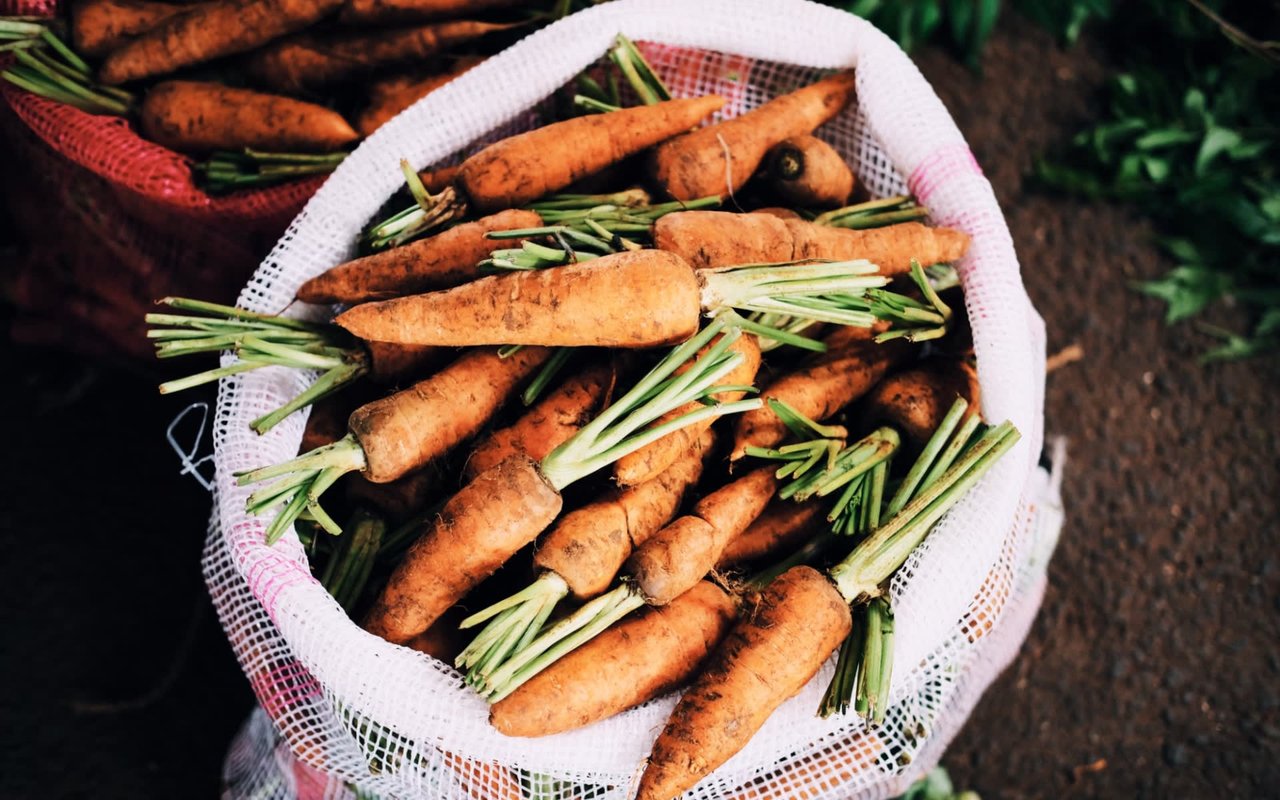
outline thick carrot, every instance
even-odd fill
[[[446,348],[411,345],[400,345],[381,342],[364,342],[368,357],[370,379],[383,384],[394,384],[405,378],[420,378],[425,371],[438,365],[452,352]]]
[[[647,347],[684,341],[697,330],[701,303],[699,282],[682,258],[653,249],[611,254],[585,263],[552,269],[491,276],[448,290],[356,306],[335,318],[335,322],[360,338],[411,344],[539,344],[573,346]]]
[[[507,210],[470,222],[458,225],[439,234],[338,265],[307,281],[298,289],[297,298],[307,303],[359,303],[452,287],[481,277],[477,263],[490,255],[494,250],[512,246],[511,240],[486,239],[486,234],[493,231],[540,227],[543,219],[533,211]]]
[[[188,153],[199,153],[222,149],[259,149],[281,152],[331,152],[357,139],[358,135],[339,114],[321,106],[289,98],[204,82],[168,81],[156,85],[146,93],[139,114],[143,135],[160,145]]]
[[[374,81],[367,87],[368,103],[358,117],[355,128],[366,138],[392,118],[422,98],[464,73],[483,59],[475,57],[466,57],[458,60],[450,70],[441,73],[420,77],[401,75]],[[436,193],[440,188],[426,187],[429,193]]]
[[[489,10],[519,5],[521,0],[347,0],[338,16],[341,22],[353,24],[390,24],[416,22],[470,15]]]
[[[769,505],[754,522],[726,545],[717,564],[718,569],[742,564],[779,553],[807,541],[822,525],[824,508],[821,503],[813,501],[799,503],[788,500],[776,500]]]
[[[549,193],[557,191],[594,172],[688,129],[724,105],[725,99],[716,95],[675,100],[561,121],[505,139],[485,148],[465,161],[458,175],[458,183],[473,207],[481,213],[523,205]],[[719,194],[718,187],[707,194]]]
[[[364,623],[365,629],[393,643],[404,643],[428,629],[443,613],[538,535],[559,513],[562,501],[559,492],[547,482],[534,461],[517,455],[469,482],[445,504],[438,517],[426,524],[424,532],[397,567]]]
[[[652,755],[640,781],[637,800],[670,800],[688,789],[735,754],[755,734],[780,703],[799,692],[851,630],[852,618],[847,602],[824,574],[802,565],[787,571],[767,587],[756,614],[746,614],[731,630],[692,686],[685,692],[653,748]]]
[[[680,457],[712,422],[708,421],[705,425],[695,425],[680,429],[615,462],[614,476],[619,485],[628,486],[640,484],[654,479]],[[743,354],[744,358],[740,366],[724,379],[724,385],[748,386],[754,383],[761,361],[761,353],[756,337],[743,335],[735,342],[732,349]],[[730,402],[739,399],[745,394],[741,390],[715,394],[717,401]],[[654,423],[661,424],[695,408],[696,403],[673,411]]]
[[[615,379],[615,367],[607,360],[600,360],[567,380],[509,427],[493,432],[472,453],[463,470],[464,477],[469,479],[493,467],[513,455],[522,454],[539,461],[584,426],[604,401]]]
[[[777,489],[776,467],[770,466],[755,470],[717,490],[701,500],[690,515],[679,518],[641,544],[628,560],[625,568],[649,605],[665,605],[689,589],[713,569],[725,547],[760,515]]]
[[[684,134],[660,145],[651,155],[650,171],[655,183],[674,199],[686,201],[715,194],[731,194],[741,188],[757,170],[769,149],[789,137],[810,133],[842,110],[854,96],[854,77],[852,72],[841,72],[791,93],[779,97],[743,115]]]
[[[821,421],[829,418],[842,408],[862,396],[878,383],[892,364],[909,352],[908,346],[897,340],[881,343],[855,340],[814,357],[798,370],[780,376],[763,389],[761,397],[778,399],[811,419]],[[743,458],[748,446],[772,447],[782,442],[787,435],[787,428],[781,419],[767,406],[747,413],[736,421],[734,444],[730,459]],[[843,336],[838,330],[827,337]]]
[[[362,472],[369,480],[380,483],[393,480],[425,465],[477,433],[527,376],[549,357],[549,350],[527,347],[504,359],[493,348],[469,351],[442,371],[393,395],[362,406],[351,415],[347,425],[363,452],[366,465]]]
[[[852,171],[836,150],[827,143],[811,135],[790,137],[769,150],[765,166],[769,186],[780,199],[793,205],[810,208],[817,207],[837,208],[845,205],[854,188],[855,179]]]
[[[303,93],[319,87],[353,79],[379,68],[423,61],[450,48],[512,26],[478,21],[455,20],[446,22],[392,31],[321,34],[303,34],[276,43],[253,54],[247,59],[246,68],[258,81],[277,90],[292,93]]]
[[[856,230],[824,226],[801,220],[779,219],[767,214],[736,214],[712,211],[684,211],[663,216],[654,225],[653,235],[654,247],[681,255],[697,269],[747,263],[778,262],[808,259],[865,259],[877,265],[881,274],[895,276],[909,272],[912,258],[924,265],[958,260],[966,252],[969,242],[968,234],[945,228],[930,228],[914,221],[879,228]]]
[[[544,736],[579,728],[608,717],[665,693],[688,680],[730,627],[737,613],[733,599],[715,584],[704,580],[665,606],[652,608],[622,621],[552,665],[491,708],[490,721],[504,735],[525,737]]]
[[[917,447],[922,446],[929,438],[947,413],[957,396],[962,397],[969,403],[966,417],[977,413],[980,403],[980,391],[976,373],[967,362],[951,359],[933,359],[919,366],[888,376],[867,396],[865,413],[868,423],[885,423],[897,428]]]
[[[536,567],[560,575],[572,594],[579,599],[589,599],[606,590],[632,552],[672,519],[688,489],[697,483],[702,473],[704,461],[714,442],[714,435],[706,428],[676,461],[650,481],[628,488],[614,491],[604,498],[565,515],[539,545],[534,558]]]
[[[225,0],[172,18],[110,54],[101,67],[99,76],[103,83],[116,84],[170,73],[180,68],[222,57],[252,50],[269,41],[309,26],[338,9],[343,0]]]
[[[150,30],[171,17],[203,7],[208,4],[181,5],[145,0],[83,0],[72,5],[70,31],[73,45],[77,53],[91,57],[103,56],[133,37]]]

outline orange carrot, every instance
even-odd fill
[[[753,210],[751,213],[756,214],[762,214],[778,218],[784,220],[799,220],[804,218],[799,213],[789,208],[777,207],[765,207]]]
[[[469,479],[514,455],[523,454],[538,461],[569,438],[588,422],[604,401],[615,380],[615,367],[606,359],[589,366],[565,382],[517,420],[512,426],[493,432],[473,451],[464,468],[464,477]]]
[[[482,275],[476,264],[497,249],[512,246],[511,241],[485,238],[489,232],[542,226],[542,218],[533,211],[507,210],[471,222],[460,224],[437,235],[338,265],[305,282],[298,290],[297,299],[310,303],[358,303],[451,287],[477,279]]]
[[[205,7],[173,17],[110,54],[101,67],[99,76],[103,83],[116,84],[170,73],[180,68],[222,57],[252,50],[269,41],[309,26],[338,9],[343,0],[222,0]]]
[[[353,24],[373,24],[377,25],[416,22],[450,18],[478,13],[483,11],[520,5],[519,0],[347,0],[338,16],[341,22]]]
[[[303,34],[278,42],[255,53],[248,58],[246,68],[258,81],[276,90],[292,93],[304,93],[315,88],[353,79],[378,68],[422,61],[455,46],[512,26],[478,21],[455,20],[393,31],[321,34]]]
[[[968,402],[967,417],[977,413],[980,402],[980,392],[976,372],[967,362],[951,359],[933,359],[919,366],[886,377],[867,397],[865,416],[868,422],[892,425],[903,433],[917,447],[924,445],[947,413],[957,396],[962,397]]]
[[[443,486],[452,485],[436,464],[430,464],[422,468],[408,473],[390,482],[374,483],[359,475],[347,475],[346,494],[349,500],[357,504],[371,507],[395,524],[406,521],[441,497]]]
[[[808,418],[820,421],[827,419],[871,389],[884,375],[892,364],[909,352],[908,346],[898,340],[878,344],[872,341],[844,340],[848,335],[837,329],[824,341],[835,341],[840,345],[812,358],[798,370],[779,377],[762,390],[762,398],[777,398]],[[748,446],[772,447],[782,442],[788,430],[780,418],[767,406],[744,414],[736,421],[734,445],[730,458],[735,460],[744,457]]]
[[[555,123],[502,140],[483,149],[464,162],[458,176],[458,184],[474,208],[481,213],[521,206],[546,194],[557,191],[594,172],[688,129],[724,105],[724,97],[704,96],[624,109],[603,114],[583,116]],[[713,188],[708,194],[717,194],[720,189]]]
[[[426,346],[400,345],[379,342],[363,342],[368,355],[369,375],[373,381],[383,384],[394,384],[405,378],[419,378],[429,369],[439,365],[450,353],[449,349]]]
[[[673,432],[615,462],[614,473],[615,480],[622,486],[632,486],[652,480],[670,466],[672,462],[679,458],[712,422],[708,421],[705,425],[689,426]],[[744,355],[743,363],[723,380],[724,385],[748,386],[754,383],[761,361],[761,352],[755,336],[743,335],[735,342],[732,349]],[[690,405],[671,412],[665,417],[654,422],[656,426],[696,408],[697,404]],[[740,390],[715,394],[715,399],[722,402],[731,402],[745,395]]]
[[[483,59],[476,57],[465,57],[459,59],[449,71],[421,77],[402,75],[375,81],[367,86],[368,103],[357,119],[355,128],[366,138],[392,118],[419,100],[467,71]],[[434,193],[440,189],[427,186],[427,192]]]
[[[780,262],[807,259],[865,259],[879,266],[881,274],[893,276],[909,273],[912,258],[925,265],[958,260],[968,250],[968,234],[945,228],[930,228],[914,221],[879,228],[856,230],[823,226],[801,220],[780,219],[764,214],[736,214],[712,211],[684,211],[663,216],[655,224],[652,237],[656,248],[679,254],[697,269],[747,263]]]
[[[340,115],[324,107],[288,98],[210,83],[189,81],[168,81],[156,85],[146,93],[139,115],[142,132],[149,139],[163,146],[186,153],[200,153],[222,149],[258,149],[280,152],[332,152],[357,139],[358,135]]]
[[[802,207],[825,207],[836,208],[844,205],[854,189],[855,179],[851,169],[831,145],[808,134],[785,139],[769,151],[765,166],[768,184],[775,194],[785,202]]]
[[[685,692],[656,743],[640,783],[637,800],[670,800],[688,789],[735,754],[755,734],[780,703],[799,692],[851,630],[852,618],[847,601],[825,576],[810,567],[793,567],[769,585],[755,614],[745,615],[731,630],[693,685]]]
[[[447,663],[452,661],[461,649],[462,643],[457,626],[461,611],[456,607],[447,612],[423,632],[405,642],[405,646]]]
[[[712,582],[702,581],[664,607],[653,607],[636,616],[625,619],[543,671],[491,708],[490,720],[496,729],[507,736],[543,736],[583,727],[658,696],[686,682],[731,626],[737,612],[732,598]]]
[[[724,568],[754,561],[766,556],[771,556],[795,547],[808,540],[819,528],[823,520],[823,505],[813,501],[799,503],[788,500],[776,500],[769,505],[753,523],[726,545],[717,564],[717,568]]]
[[[192,5],[178,5],[148,0],[83,0],[72,5],[70,31],[75,51],[84,56],[99,57],[105,55],[131,38],[154,28],[169,18],[208,5],[204,3]]]
[[[757,170],[769,149],[789,137],[810,133],[842,110],[854,96],[853,72],[841,72],[791,93],[779,97],[743,115],[684,134],[659,146],[651,156],[650,171],[656,184],[674,199],[687,201],[715,194],[731,194],[741,188]]]
[[[423,170],[418,173],[419,177],[428,193],[436,194],[453,184],[461,165],[454,165],[440,168]]]

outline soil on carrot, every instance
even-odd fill
[[[1125,289],[1125,283],[1167,270],[1145,224],[1121,208],[1079,203],[1038,193],[1026,178],[1036,157],[1067,139],[1089,119],[1106,75],[1106,57],[1088,45],[1062,51],[1043,31],[1009,13],[990,44],[980,79],[939,51],[921,51],[917,59],[966,134],[1008,214],[1028,290],[1047,322],[1050,353],[1078,343],[1086,357],[1049,376],[1047,430],[1070,437],[1070,459],[1064,490],[1068,513],[1043,609],[1021,654],[986,695],[944,759],[957,785],[977,789],[984,798],[1268,796],[1280,778],[1280,658],[1274,644],[1280,637],[1280,444],[1273,403],[1278,387],[1276,359],[1201,367],[1194,359],[1209,343],[1191,327],[1165,328],[1161,304]],[[0,623],[5,633],[0,662],[6,688],[0,694],[0,795],[8,797],[215,797],[223,753],[253,702],[214,617],[198,572],[209,498],[179,467],[163,436],[168,419],[196,397],[160,398],[147,377],[0,343],[6,452],[0,464]]]

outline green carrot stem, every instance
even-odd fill
[[[565,347],[558,348],[540,368],[538,372],[530,383],[522,393],[521,397],[523,405],[528,406],[533,405],[547,387],[570,361],[574,354],[574,349]]]
[[[975,413],[966,419],[947,446],[939,455],[936,462],[932,465],[922,482],[922,488],[927,487],[935,482],[946,472],[969,443],[981,424],[979,416]]]
[[[160,394],[171,394],[218,380],[222,378],[237,374],[258,368],[259,365],[246,362],[238,362],[233,364],[160,384],[159,389]]]
[[[581,94],[575,94],[573,101],[574,105],[590,112],[599,113],[607,113],[619,110],[620,106],[615,105]]]
[[[568,593],[568,587],[563,578],[553,572],[544,572],[528,587],[464,619],[459,625],[459,629],[467,629],[487,621],[502,611],[521,604],[533,598],[540,598],[548,594],[557,593],[561,596]]]
[[[886,511],[891,517],[898,513],[913,495],[936,458],[945,446],[968,407],[967,401],[962,397],[958,397],[930,438],[894,494]]]
[[[40,32],[40,36],[47,44],[61,55],[71,66],[84,75],[88,76],[92,74],[92,68],[75,53],[58,37],[50,29],[46,28]]]
[[[326,371],[307,388],[278,408],[251,421],[250,426],[256,433],[263,434],[296,411],[313,404],[324,398],[332,395],[364,375],[368,369],[366,361],[343,364]]]

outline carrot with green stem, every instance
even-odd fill
[[[236,352],[237,359],[234,363],[161,384],[161,394],[177,392],[255,369],[273,366],[320,370],[321,378],[282,406],[250,422],[253,430],[263,434],[292,413],[334,394],[365,375],[384,384],[415,373],[438,360],[443,351],[437,348],[401,346],[375,342],[360,342],[333,325],[251,312],[238,308],[184,298],[169,297],[159,303],[190,314],[151,313],[145,319],[151,327],[147,335],[156,344],[156,356],[162,359],[228,351]]]
[[[672,408],[717,392],[717,382],[737,366],[742,357],[728,348],[741,333],[718,318],[689,341],[674,349],[629,391],[537,464],[524,456],[513,457],[470,481],[424,526],[420,536],[396,570],[364,623],[366,629],[392,642],[403,642],[420,633],[471,589],[545,529],[560,511],[560,490],[611,463],[616,458],[685,425],[755,407],[756,399],[710,405],[653,429],[645,427]],[[674,371],[715,337],[720,342],[699,356],[694,367],[677,376]]]
[[[685,692],[656,743],[639,785],[639,800],[667,800],[687,790],[741,749],[781,703],[799,691],[852,629],[851,606],[883,595],[882,583],[896,571],[937,522],[1020,437],[1007,421],[986,431],[936,481],[875,530],[826,575],[806,566],[793,567],[765,588],[755,615],[739,620],[693,685]]]

